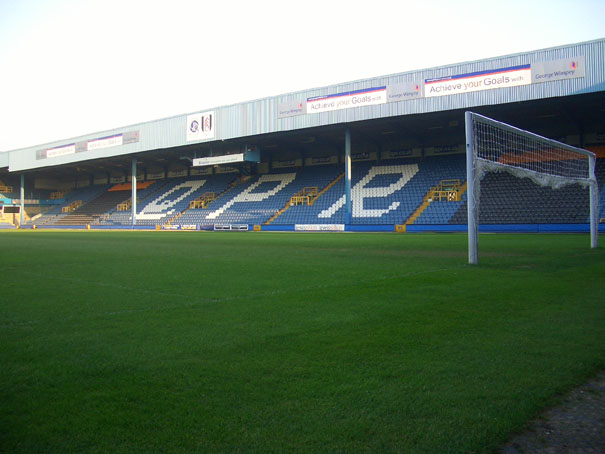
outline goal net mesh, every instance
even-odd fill
[[[577,183],[587,187],[591,179],[589,161],[589,156],[580,152],[577,148],[493,121],[490,121],[484,117],[476,117],[473,123],[473,133],[475,141],[477,177],[482,177],[485,171],[508,171],[516,176],[531,178],[536,184],[556,188],[569,184]]]
[[[594,208],[598,206],[598,194],[595,173],[595,155],[588,151],[575,147],[469,112],[466,117],[468,192],[468,209],[469,239],[471,228],[475,229],[479,222],[479,204],[483,177],[488,173],[506,172],[518,178],[530,180],[541,187],[559,189],[569,185],[575,185],[585,196],[580,196],[587,209],[590,204],[591,233],[594,221]],[[550,198],[561,201],[567,198],[567,191],[557,191],[559,196]],[[515,189],[530,188],[526,184],[519,182]],[[580,222],[587,222],[587,215]],[[539,196],[539,191],[534,191],[534,195]],[[541,199],[545,204],[547,196]],[[575,204],[574,200],[567,203]]]

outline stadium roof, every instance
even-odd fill
[[[511,123],[522,126],[524,118],[539,122],[542,117],[556,127],[557,120],[576,123],[579,134],[592,122],[602,122],[605,90],[605,39],[524,53],[349,82],[251,101],[119,128],[0,154],[0,168],[8,167],[11,172],[56,168],[65,165],[64,170],[87,167],[99,169],[99,161],[112,160],[112,166],[127,168],[131,157],[160,162],[179,153],[188,156],[227,152],[251,144],[260,147],[263,153],[271,153],[272,149],[305,150],[312,144],[321,143],[324,148],[340,148],[343,125],[350,125],[362,136],[397,134],[410,136],[419,142],[423,141],[423,134],[445,138],[451,133],[459,134],[463,111],[471,108],[486,113],[496,108],[502,117],[512,117]]]

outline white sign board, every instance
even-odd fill
[[[194,167],[201,166],[205,166],[223,164],[239,162],[244,162],[244,153],[236,153],[238,154],[225,155],[221,156],[211,157],[197,158],[192,160],[192,164]]]
[[[528,63],[527,65],[518,66],[458,75],[449,76],[425,80],[424,93],[425,97],[432,97],[467,93],[472,92],[499,88],[512,87],[531,84],[531,67]]]
[[[318,113],[350,108],[368,106],[380,104],[385,104],[387,101],[387,87],[379,87],[352,91],[343,93],[314,97],[307,99],[306,107],[307,113]]]
[[[87,150],[89,151],[117,146],[123,145],[123,137],[121,133],[117,135],[93,140],[87,142]]]

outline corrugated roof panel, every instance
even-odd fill
[[[388,117],[458,109],[571,95],[605,90],[605,39],[506,56],[354,81],[323,87],[207,110],[215,113],[215,125],[214,140],[225,140],[263,134]],[[504,88],[488,89],[460,94],[418,98],[378,105],[349,108],[318,113],[278,118],[278,112],[281,102],[303,102],[312,97],[332,95],[351,91],[412,82],[423,84],[425,80],[558,60],[571,59],[583,56],[586,63],[585,77]],[[68,163],[186,145],[197,142],[187,142],[188,114],[140,124],[11,152],[8,159],[11,171],[28,169]],[[35,159],[41,149],[56,148],[66,145],[138,130],[138,142],[92,151],[62,155],[58,153],[53,159]]]

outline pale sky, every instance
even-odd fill
[[[0,0],[0,152],[31,146],[128,125],[326,85],[586,41],[605,37],[605,0],[486,0],[342,1],[320,0],[291,1],[255,0],[243,1],[213,0]]]

